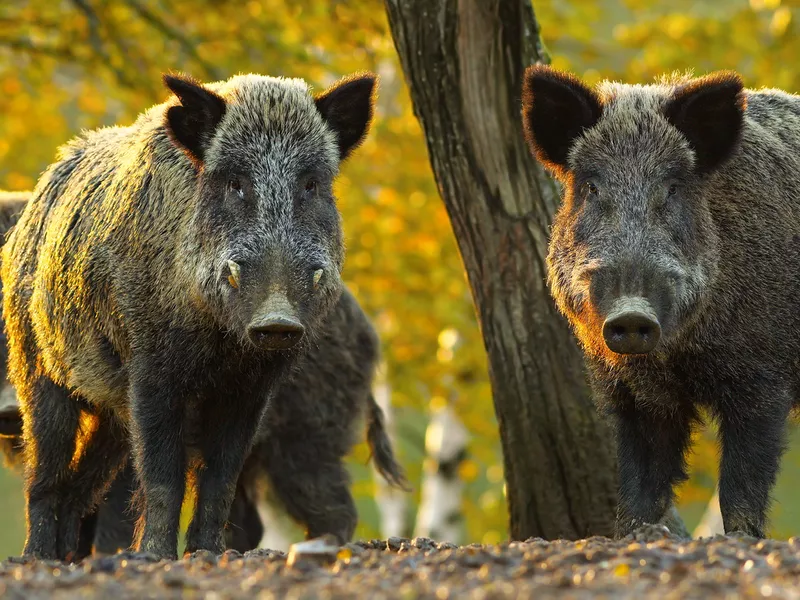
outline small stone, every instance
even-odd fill
[[[399,551],[401,548],[404,542],[408,542],[407,538],[395,537],[389,537],[387,541],[387,549],[394,551]]]
[[[231,563],[242,559],[242,554],[238,551],[234,549],[228,549],[221,555],[219,559],[218,564],[223,567],[227,566]]]
[[[200,549],[194,552],[187,557],[190,562],[195,563],[204,563],[214,565],[217,563],[217,556],[213,553],[207,550]]]
[[[146,552],[128,551],[122,551],[115,555],[120,561],[157,563],[161,560],[159,557],[151,553]]]
[[[98,573],[112,573],[116,571],[119,566],[120,560],[114,556],[102,556],[87,563],[84,568],[87,572]]]
[[[301,565],[301,563],[307,563],[310,565],[327,565],[335,562],[340,548],[334,535],[326,534],[327,535],[294,544],[290,547],[287,559],[287,566],[291,568],[302,568],[307,565]]]
[[[366,550],[363,544],[358,542],[354,543],[350,542],[343,547],[350,551],[352,555],[356,556],[364,553]]]
[[[424,537],[415,537],[410,544],[414,547],[424,551],[436,549],[436,544],[432,539]]]
[[[258,548],[256,549],[250,550],[244,553],[243,558],[248,559],[261,559],[274,560],[287,557],[285,553],[281,551],[263,548]]]

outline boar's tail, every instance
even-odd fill
[[[367,430],[367,440],[376,468],[383,478],[391,485],[405,491],[410,491],[404,471],[395,458],[393,449],[386,430],[383,411],[376,401],[372,393],[370,393],[368,399]]]

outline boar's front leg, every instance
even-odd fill
[[[229,516],[236,489],[237,482],[256,432],[265,402],[245,395],[246,400],[234,401],[227,399],[208,400],[203,407],[203,433],[201,448],[203,463],[197,474],[197,495],[195,511],[186,536],[186,554],[202,549],[219,554],[226,550],[224,528]]]
[[[177,558],[177,548],[180,512],[185,490],[186,464],[185,449],[181,431],[183,415],[182,404],[173,398],[174,386],[163,385],[156,370],[134,382],[131,391],[131,423],[134,464],[141,483],[136,502],[142,512],[136,527],[136,550],[151,553],[161,558]]]
[[[685,454],[690,441],[691,426],[695,416],[694,410],[688,407],[668,412],[653,405],[637,402],[628,389],[620,385],[613,391],[613,397],[605,399],[616,433],[619,476],[619,501],[616,528],[616,537],[623,537],[642,525],[658,523],[666,513],[672,503],[674,485],[687,480]]]
[[[791,404],[785,392],[772,395],[770,402],[749,401],[745,396],[737,396],[735,406],[741,410],[736,413],[723,410],[719,416],[720,429],[719,433],[722,449],[719,489],[720,508],[726,533],[741,532],[762,539],[765,533],[766,512],[769,504],[770,494],[778,473],[780,458],[785,448],[786,423]],[[734,406],[734,401],[721,404],[725,407]]]

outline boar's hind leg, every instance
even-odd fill
[[[69,395],[67,390],[44,377],[39,377],[29,386],[21,386],[18,390],[24,411],[24,435],[26,458],[26,487],[27,535],[23,554],[47,559],[66,558],[58,555],[58,514],[65,486],[69,484],[71,476],[70,464],[74,455],[80,416],[79,406]]]
[[[786,402],[744,404],[746,400],[737,398],[737,404],[748,406],[748,415],[721,414],[720,419],[720,434],[722,449],[719,489],[720,505],[725,533],[742,532],[761,539],[765,533],[766,512],[770,501],[770,494],[778,473],[780,457],[785,448],[785,432],[790,403]]]
[[[186,553],[202,549],[218,554],[225,551],[225,525],[228,520],[238,479],[257,429],[262,406],[255,402],[237,403],[218,400],[205,403],[203,407],[203,435],[201,446],[203,464],[197,475],[197,499],[194,514],[186,535]]]
[[[305,527],[308,540],[326,534],[334,534],[343,545],[351,540],[357,523],[357,511],[350,490],[350,480],[348,472],[335,450],[328,447],[324,440],[312,437],[302,440],[274,437],[257,450],[265,462],[271,490],[293,519]]]
[[[242,553],[257,548],[263,536],[264,531],[260,516],[256,507],[247,493],[247,485],[255,485],[255,481],[251,484],[242,476],[238,481],[234,500],[232,505],[226,530],[226,546]]]
[[[94,547],[96,552],[107,554],[113,554],[120,550],[125,550],[131,547],[134,538],[135,518],[131,512],[131,499],[137,486],[136,477],[131,460],[129,460],[113,482],[96,514],[97,523],[93,533]]]
[[[107,487],[113,480],[125,460],[127,449],[124,431],[115,418],[101,415],[91,429],[81,431],[82,447],[80,453],[72,462],[70,466],[72,471],[71,482],[64,490],[58,518],[58,555],[63,558],[74,559],[79,548],[79,538],[82,518],[95,510],[100,502]]]
[[[654,414],[645,408],[629,403],[622,407],[618,407],[613,413],[616,428],[620,491],[617,522],[617,537],[623,537],[642,525],[658,523],[666,513],[673,500],[673,487],[687,479],[685,459],[685,453],[690,440],[693,415],[680,410],[669,414]]]

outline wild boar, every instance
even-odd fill
[[[776,89],[748,90],[735,72],[718,72],[702,77],[671,75],[647,86],[605,82],[592,89],[573,76],[538,64],[525,72],[522,108],[523,126],[531,151],[563,184],[563,201],[553,224],[547,260],[549,286],[558,307],[569,320],[584,351],[594,396],[615,425],[620,481],[617,533],[622,536],[641,524],[658,522],[673,502],[673,487],[687,478],[685,456],[700,407],[706,407],[720,425],[720,503],[726,532],[740,531],[763,538],[766,513],[784,445],[787,416],[798,398],[800,329],[800,98]]]
[[[133,125],[89,131],[61,148],[57,161],[44,172],[2,251],[3,312],[9,343],[9,375],[20,399],[25,444],[27,533],[24,555],[68,559],[76,552],[81,518],[91,512],[127,459],[129,444],[141,491],[136,549],[164,557],[176,557],[179,514],[189,471],[198,499],[187,535],[187,550],[224,551],[224,530],[238,477],[269,399],[314,340],[340,293],[344,251],[341,221],[331,188],[340,165],[363,140],[372,118],[376,76],[369,74],[351,75],[314,98],[303,81],[248,74],[205,85],[185,76],[167,75],[163,78],[173,97],[143,113]]]

